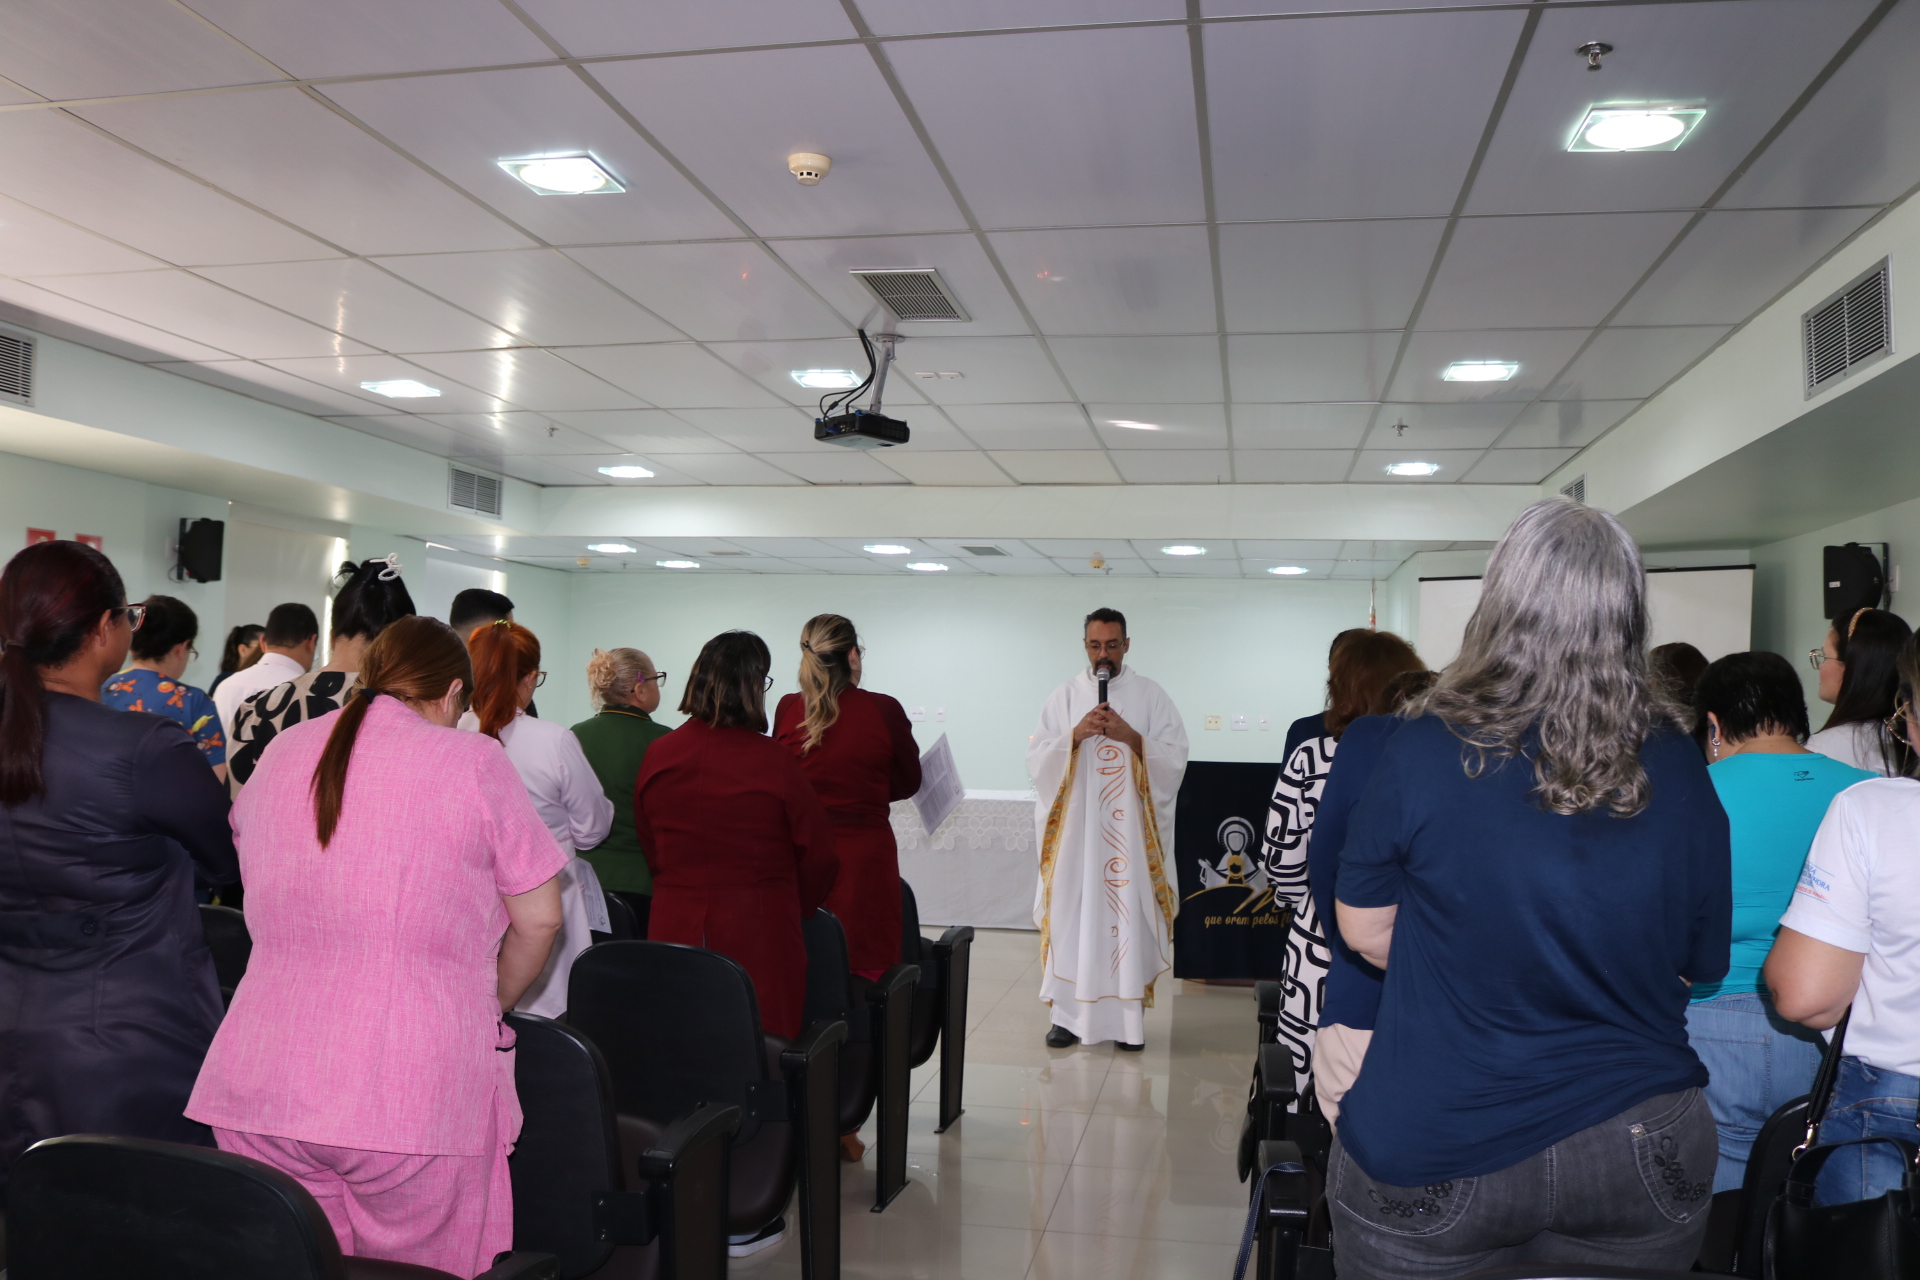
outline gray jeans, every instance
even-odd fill
[[[1330,1162],[1328,1190],[1340,1280],[1400,1280],[1457,1276],[1488,1267],[1525,1264],[1593,1264],[1685,1270],[1693,1264],[1706,1228],[1717,1155],[1717,1128],[1700,1089],[1656,1096],[1496,1173],[1407,1189],[1373,1181],[1335,1141]]]

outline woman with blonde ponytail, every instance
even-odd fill
[[[912,796],[920,786],[919,754],[907,716],[895,698],[860,689],[863,650],[853,624],[842,616],[824,613],[806,622],[801,635],[800,694],[783,697],[776,711],[774,737],[793,751],[833,823],[841,871],[826,905],[845,926],[853,971],[864,978],[875,978],[901,959],[901,906],[897,849],[889,818],[890,802]]]

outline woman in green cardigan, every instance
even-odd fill
[[[637,937],[646,938],[653,878],[636,835],[633,800],[636,779],[649,744],[670,731],[650,718],[659,705],[664,674],[657,671],[646,654],[630,647],[595,651],[587,670],[590,692],[598,714],[572,727],[590,764],[615,809],[610,835],[597,847],[578,851],[593,867],[603,887],[626,902],[636,917]]]

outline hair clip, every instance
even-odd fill
[[[1860,617],[1866,613],[1874,610],[1869,606],[1860,609],[1855,612],[1849,622],[1846,635],[1847,639],[1851,640]]]
[[[506,627],[510,628],[513,624],[509,619],[501,618],[493,621],[490,625],[497,627]]]
[[[801,647],[810,654],[816,653],[815,651],[809,643],[803,640],[801,643]]]
[[[401,566],[397,552],[390,552],[385,557],[377,558],[369,563],[383,563],[386,567],[379,572],[378,580],[382,582],[393,581],[401,576]]]

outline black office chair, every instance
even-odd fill
[[[21,1157],[11,1174],[8,1209],[8,1280],[360,1280],[452,1280],[451,1273],[416,1265],[343,1256],[329,1222],[310,1194],[292,1177],[263,1163],[212,1149],[144,1139],[74,1134],[38,1142]],[[516,1252],[503,1257],[477,1280],[557,1280],[559,1273],[553,1256]]]
[[[976,935],[972,925],[949,926],[936,942],[922,936],[916,897],[910,885],[902,879],[902,962],[919,966],[920,974],[914,989],[910,1065],[916,1067],[930,1059],[936,1047],[941,1051],[936,1133],[944,1133],[963,1113],[964,1070],[971,946]]]
[[[906,1184],[908,1106],[911,1096],[911,1006],[918,966],[896,963],[876,982],[852,976],[844,929],[832,913],[820,908],[803,926],[808,962],[804,1025],[841,1021],[849,1027],[839,1063],[838,1133],[858,1131],[878,1104],[875,1213],[884,1210]]]
[[[1293,1142],[1271,1140],[1260,1142],[1255,1160],[1264,1177],[1255,1179],[1250,1189],[1250,1209],[1254,1217],[1254,1251],[1251,1274],[1254,1280],[1333,1280],[1334,1272],[1330,1243],[1314,1239],[1325,1198],[1323,1177]]]
[[[1690,1280],[1697,1272],[1585,1264],[1505,1267],[1480,1270],[1464,1276],[1461,1280]]]
[[[252,941],[243,914],[232,907],[206,904],[200,904],[199,911],[203,933],[212,955],[218,982],[224,1002],[229,1006],[235,991],[246,971],[252,948]]]
[[[637,920],[631,906],[616,894],[603,889],[602,893],[609,922],[609,931],[605,933],[596,930],[590,931],[591,941],[596,942],[615,940],[632,940],[637,938],[639,933]]]
[[[638,939],[600,943],[581,953],[570,972],[568,1022],[600,1049],[609,1069],[624,1160],[658,1146],[670,1122],[708,1103],[740,1108],[740,1126],[733,1139],[728,1184],[729,1233],[739,1237],[763,1232],[779,1219],[798,1185],[802,1271],[807,1280],[837,1280],[839,1272],[839,1053],[848,1031],[841,1021],[810,1026],[795,1045],[763,1032],[753,983],[741,965],[716,951]]]

